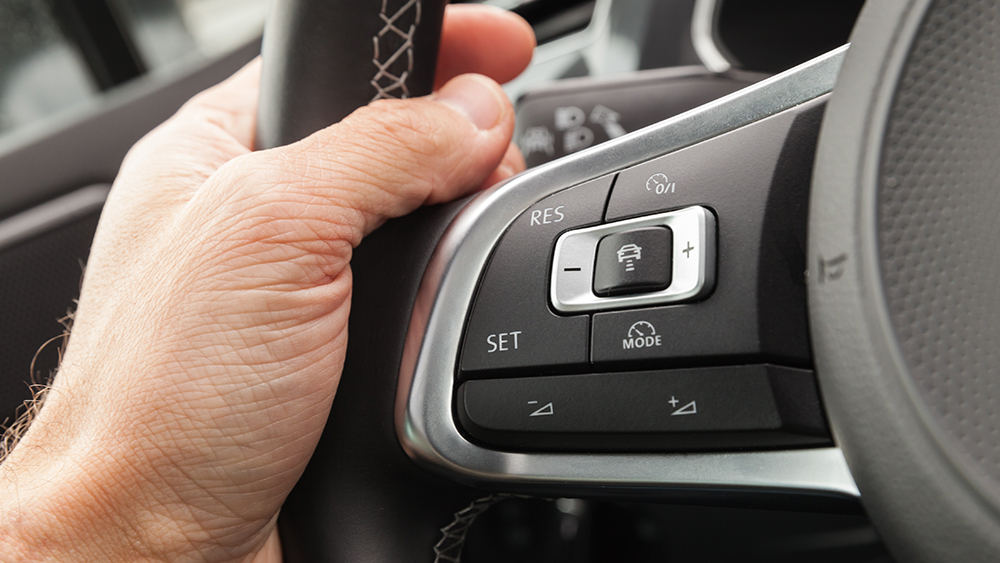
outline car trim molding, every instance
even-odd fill
[[[85,187],[30,208],[0,221],[0,251],[16,245],[26,240],[92,212],[102,207],[110,190],[110,186],[106,184],[96,184]]]
[[[732,64],[719,47],[715,34],[718,0],[696,0],[694,6],[691,22],[691,37],[694,50],[696,54],[706,68],[713,72],[720,73],[727,72],[732,68]]]

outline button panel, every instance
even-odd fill
[[[553,308],[564,313],[571,313],[643,306],[683,301],[701,297],[712,291],[715,278],[715,216],[703,206],[692,206],[685,209],[567,232],[561,236],[556,243],[551,275],[550,295]],[[601,241],[606,237],[648,227],[667,227],[673,234],[670,283],[665,289],[633,294],[603,297],[595,294],[595,259]],[[627,268],[630,256],[634,265],[642,260],[633,254],[623,254],[620,266]],[[615,251],[634,249],[620,247]]]
[[[563,450],[580,448],[614,450],[680,450],[728,448],[774,444],[793,445],[819,444],[829,442],[811,371],[761,365],[690,369],[478,380],[464,382],[458,392],[458,413],[464,427],[472,436],[490,444],[519,449],[541,448]]]
[[[553,246],[559,234],[567,230],[600,223],[613,176],[606,176],[559,192],[540,201],[522,213],[511,225],[494,251],[481,282],[469,317],[461,357],[461,371],[466,372],[507,369],[580,366],[589,363],[589,319],[587,315],[561,316],[553,313],[548,304],[548,273]]]
[[[808,198],[810,146],[822,112],[807,104],[793,113],[774,117],[547,197],[521,213],[495,247],[482,277],[465,330],[453,403],[459,426],[467,438],[488,446],[519,451],[671,451],[824,445],[830,442],[812,372],[787,366],[810,365],[804,291],[804,205]],[[783,145],[753,143],[758,135],[795,138]],[[713,367],[644,371],[687,363]],[[806,127],[809,135],[790,135],[796,127]]]

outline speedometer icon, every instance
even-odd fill
[[[646,321],[639,321],[630,326],[628,333],[628,338],[638,338],[648,336],[652,336],[656,334],[656,329],[652,324]]]

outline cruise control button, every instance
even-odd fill
[[[715,241],[716,227],[713,214],[701,205],[688,208],[580,229],[575,229],[562,234],[557,241],[552,262],[550,297],[554,310],[566,313],[638,307],[704,298],[711,292],[715,282]]]
[[[819,98],[754,123],[620,171],[609,200],[605,220],[610,222],[699,204],[712,209],[717,220],[716,284],[711,296],[688,306],[666,308],[648,314],[630,313],[594,316],[594,357],[598,362],[637,358],[674,358],[698,356],[732,356],[806,365],[811,359],[805,277],[807,212],[816,139],[825,101]],[[621,332],[640,319],[650,322],[669,337],[660,349],[621,350]],[[688,238],[674,229],[675,248],[688,249]],[[697,253],[698,240],[690,243]]]
[[[673,370],[476,380],[463,382],[457,395],[457,410],[462,427],[474,437],[490,445],[514,448],[621,450],[655,449],[664,450],[687,450],[735,447],[817,444],[829,441],[812,372],[766,365],[754,365]]]
[[[613,177],[607,176],[562,191],[542,200],[522,213],[512,224],[497,246],[482,278],[468,322],[461,357],[461,370],[465,372],[533,367],[584,365],[589,362],[589,319],[587,315],[559,316],[552,313],[548,304],[548,274],[552,251],[556,239],[562,231],[599,223]]]
[[[607,235],[599,241],[597,251],[594,284],[594,293],[600,296],[608,296],[662,290],[669,286],[671,278],[673,244],[671,230],[666,227],[646,227]]]

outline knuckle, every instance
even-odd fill
[[[422,157],[435,156],[447,145],[446,131],[440,120],[435,118],[434,112],[428,111],[426,105],[414,100],[380,100],[358,110],[348,119],[349,129],[356,130],[358,140],[370,140],[369,145],[380,150],[391,150],[397,155]]]
[[[282,182],[282,176],[281,171],[277,169],[275,155],[268,152],[247,153],[236,157],[223,164],[216,172],[213,177],[213,184],[236,201],[245,200],[254,196],[272,191],[274,187]]]
[[[334,224],[349,222],[351,197],[337,197],[346,190],[336,178],[319,179],[309,172],[308,156],[292,145],[275,149],[247,154],[232,160],[219,170],[216,181],[221,192],[219,201],[231,209],[232,213],[254,223],[260,221],[260,230],[266,232],[270,227],[265,223],[279,221],[286,227],[295,222],[315,223],[327,219]]]

